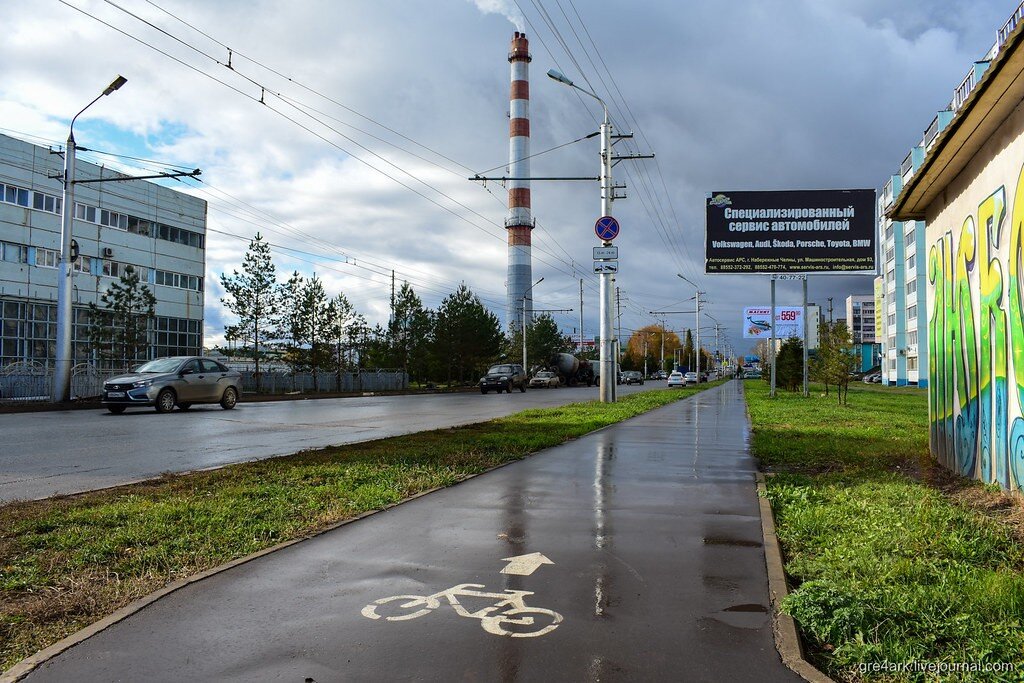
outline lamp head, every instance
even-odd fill
[[[127,82],[127,79],[120,75],[118,75],[114,81],[101,93],[105,96],[110,94],[117,90]]]
[[[547,73],[548,76],[554,80],[560,82],[569,86],[574,86],[574,83],[568,78],[556,69],[550,69]]]

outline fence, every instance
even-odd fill
[[[331,373],[317,373],[317,391],[324,392],[352,393],[403,390],[408,388],[408,375],[402,370],[362,370],[355,372]],[[261,372],[261,393],[309,392],[314,391],[313,373]],[[256,392],[255,373],[251,371],[241,371],[243,392]]]
[[[19,362],[0,367],[0,404],[18,404],[49,401],[52,392],[54,369],[50,366],[35,362]],[[402,370],[362,370],[357,372],[345,372],[339,376],[334,373],[319,373],[317,379],[318,392],[354,393],[403,390],[408,388],[408,375]],[[89,364],[80,364],[73,367],[71,381],[71,399],[83,399],[100,397],[105,379],[131,371],[122,369],[99,369]],[[261,393],[278,394],[297,391],[312,393],[314,384],[312,373],[263,372]],[[256,391],[255,375],[250,371],[241,371],[243,393]]]
[[[0,403],[21,403],[37,401],[45,402],[49,400],[52,392],[54,369],[50,366],[31,361],[14,363],[0,368]],[[79,364],[72,367],[71,384],[71,398],[85,398],[98,397],[102,392],[103,382],[107,378],[127,371],[120,369],[98,369],[90,364]]]

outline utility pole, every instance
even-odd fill
[[[550,78],[580,91],[597,100],[602,106],[604,115],[600,129],[601,170],[600,177],[601,201],[601,217],[612,217],[611,208],[614,200],[625,196],[616,196],[612,175],[613,163],[626,159],[653,158],[654,155],[628,154],[622,155],[614,155],[612,150],[613,140],[631,138],[633,134],[613,135],[607,104],[596,94],[579,86],[554,68],[547,72]],[[611,290],[611,273],[603,272],[599,274],[600,290],[599,296],[600,306],[600,375],[603,379],[600,383],[599,393],[601,403],[616,402],[616,384],[614,376],[617,369],[617,364],[613,355],[612,338],[613,330]],[[611,246],[611,240],[602,240],[602,245],[606,247]],[[609,376],[613,376],[612,381],[607,381]]]
[[[832,323],[833,321],[833,297],[828,297],[827,299],[829,303],[829,322]]]
[[[615,377],[617,382],[619,376],[622,352],[621,345],[621,302],[620,289],[617,285],[615,289],[616,307],[616,358]]]
[[[583,295],[584,283],[583,277],[580,280],[580,339],[579,352],[582,356],[584,349],[584,334],[583,330],[584,326],[584,315],[583,311],[584,297]]]
[[[199,169],[189,172],[159,173],[149,175],[75,180],[76,146],[73,130],[76,119],[102,97],[109,95],[123,86],[128,80],[119,75],[107,88],[74,116],[71,121],[64,157],[64,170],[62,174],[54,177],[63,180],[60,254],[57,279],[57,320],[54,377],[51,393],[51,400],[56,403],[69,401],[71,397],[71,374],[73,362],[72,335],[74,314],[72,300],[74,262],[78,259],[77,246],[73,238],[73,227],[75,207],[74,189],[77,184],[112,182],[158,178],[196,177],[202,173]]]

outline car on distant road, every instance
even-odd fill
[[[685,384],[698,384],[698,376],[696,372],[691,371],[684,374],[683,378]]]
[[[503,391],[511,393],[512,388],[518,387],[521,392],[525,392],[527,385],[527,377],[522,365],[505,363],[492,366],[484,377],[480,379],[479,385],[482,394],[486,394],[491,390],[496,390],[499,394]]]
[[[638,371],[626,371],[622,373],[623,383],[627,385],[634,384],[643,385],[645,380],[642,373]]]
[[[104,383],[101,405],[113,414],[120,414],[130,407],[155,407],[156,411],[163,413],[170,412],[176,406],[181,410],[188,410],[193,404],[206,403],[218,403],[226,410],[234,408],[241,393],[241,374],[213,359],[195,356],[175,356],[156,359],[143,364],[128,374],[109,378]]]
[[[762,375],[760,371],[756,370],[748,370],[743,373],[742,379],[761,379]]]
[[[529,380],[529,387],[534,388],[534,387],[543,388],[558,387],[560,383],[558,376],[556,373],[548,371],[541,371],[536,373],[534,377]]]
[[[667,387],[675,387],[673,386],[681,387],[685,386],[686,382],[682,373],[677,371],[674,371],[668,375],[667,382]]]

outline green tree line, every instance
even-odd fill
[[[268,243],[258,233],[250,244],[240,268],[219,278],[225,294],[221,301],[238,321],[225,327],[225,339],[234,346],[228,352],[253,358],[258,383],[261,369],[269,358],[286,363],[293,372],[311,372],[315,388],[323,377],[364,368],[403,369],[414,383],[461,383],[475,381],[488,365],[499,360],[520,361],[522,350],[522,332],[517,329],[505,336],[499,320],[464,283],[442,300],[436,309],[427,308],[407,281],[395,292],[387,325],[370,326],[342,292],[330,297],[318,276],[306,277],[294,271],[284,283],[279,281]],[[527,348],[531,362],[545,364],[552,354],[570,349],[570,343],[549,315],[540,315],[527,326]]]

